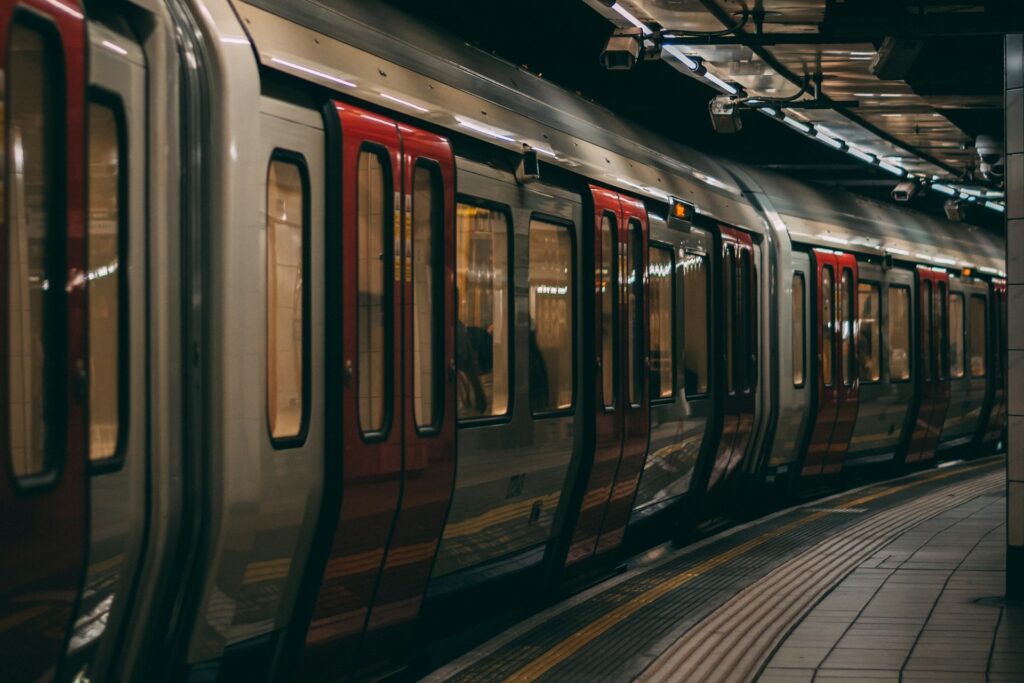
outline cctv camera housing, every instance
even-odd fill
[[[910,181],[904,181],[897,184],[892,191],[892,196],[893,200],[903,202],[908,201],[916,195],[919,189],[917,183]]]
[[[632,69],[640,57],[641,49],[641,37],[639,29],[617,29],[607,42],[600,56],[601,63],[604,68],[610,70],[628,70]]]

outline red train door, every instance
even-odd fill
[[[917,270],[918,307],[917,364],[918,407],[905,462],[915,463],[933,459],[948,408],[950,393],[948,355],[948,272],[918,265]]]
[[[723,343],[725,394],[723,406],[723,425],[721,435],[708,480],[707,491],[711,493],[721,489],[742,461],[752,435],[757,377],[757,344],[758,332],[757,297],[757,276],[752,239],[749,234],[724,226],[720,226],[722,266],[720,270],[722,276],[720,290],[722,294]]]
[[[816,351],[816,378],[815,386],[817,397],[814,417],[800,475],[800,484],[805,487],[814,482],[822,475],[828,459],[832,436],[839,412],[840,392],[838,340],[839,330],[836,306],[840,266],[836,255],[833,251],[813,249],[811,253],[812,267],[815,274],[815,281],[812,314],[813,334],[812,338]]]
[[[87,526],[86,449],[86,386],[85,169],[85,25],[79,5],[67,0],[26,0],[0,4],[0,77],[4,83],[3,190],[0,238],[0,444],[0,670],[5,680],[48,680],[54,676],[63,651],[84,570]]]
[[[834,307],[836,338],[835,342],[837,381],[834,386],[836,413],[835,422],[829,442],[828,451],[821,468],[821,476],[832,477],[841,472],[857,418],[859,389],[857,342],[857,307],[858,271],[856,257],[852,254],[840,253],[835,256],[836,271],[838,275],[838,285]]]
[[[388,650],[388,643],[401,638],[419,612],[451,496],[454,477],[454,320],[454,159],[446,140],[350,105],[334,103],[341,129],[342,235],[340,260],[333,266],[342,270],[340,299],[328,292],[340,306],[342,333],[342,453],[327,454],[342,459],[342,481],[325,481],[325,487],[340,486],[340,508],[332,543],[306,639],[304,670],[311,675],[336,677],[370,661]]]
[[[646,452],[649,430],[649,399],[647,393],[647,325],[646,282],[648,227],[646,212],[642,202],[601,187],[590,186],[594,206],[595,320],[595,347],[597,372],[595,376],[595,448],[584,496],[565,565],[571,567],[620,546]]]

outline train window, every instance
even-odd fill
[[[835,320],[833,308],[835,304],[834,287],[834,273],[831,266],[823,266],[821,276],[821,337],[822,341],[821,360],[822,383],[826,386],[833,386],[833,371],[835,336]]]
[[[921,315],[922,319],[921,334],[923,376],[926,381],[930,381],[932,377],[934,357],[934,351],[931,340],[932,334],[932,282],[924,281],[921,293]]]
[[[853,299],[853,275],[850,269],[844,268],[841,274],[839,298],[837,305],[837,316],[839,323],[839,337],[842,378],[843,386],[851,386],[856,375],[855,359],[853,351],[853,333],[852,326],[854,310]]]
[[[440,174],[437,165],[418,162],[413,171],[412,204],[413,353],[413,391],[414,419],[417,427],[432,427],[436,425],[443,406],[443,375],[440,369],[443,364],[443,342],[439,320],[444,315],[441,295],[443,288],[443,266],[437,266],[443,257],[442,234],[444,204]]]
[[[986,302],[984,297],[980,295],[971,295],[969,305],[969,343],[970,373],[972,378],[986,377],[986,351],[987,347],[986,330]]]
[[[889,371],[890,381],[904,381],[910,379],[910,289],[904,286],[888,286],[888,313],[886,334],[887,346],[889,353]]]
[[[880,289],[877,283],[860,280],[858,284],[858,319],[859,323],[858,332],[857,350],[859,365],[859,378],[862,383],[877,382],[881,377],[880,320]]]
[[[574,257],[572,232],[568,226],[533,218],[529,230],[529,385],[532,410],[534,414],[571,409],[574,398]]]
[[[649,255],[651,361],[650,382],[651,397],[655,399],[672,398],[674,394],[674,361],[673,326],[674,263],[673,252],[671,248],[659,246],[650,246]]]
[[[388,314],[390,299],[386,269],[391,260],[388,236],[391,221],[388,203],[387,158],[382,151],[364,149],[359,154],[357,170],[357,317],[356,323],[358,360],[357,379],[360,427],[364,433],[381,431],[385,428],[388,367],[390,359],[387,349],[391,348],[391,327]]]
[[[642,401],[645,367],[645,347],[644,282],[642,245],[643,245],[641,226],[636,220],[630,220],[628,226],[628,241],[626,251],[626,274],[627,312],[629,328],[627,334],[627,351],[629,360],[628,377],[628,398],[631,405],[639,405]]]
[[[802,272],[797,271],[793,273],[792,286],[792,352],[793,382],[794,386],[800,387],[804,385],[805,377],[805,278]]]
[[[734,251],[732,245],[726,247],[723,262],[722,278],[723,282],[723,304],[722,308],[725,337],[726,371],[727,388],[729,393],[733,393],[735,389],[734,376],[734,308],[735,284]]]
[[[936,351],[937,379],[943,380],[947,377],[949,363],[948,359],[949,351],[948,322],[947,318],[948,304],[947,287],[945,282],[938,282],[936,290],[936,295],[933,301],[933,323],[935,327],[934,337],[936,345]]]
[[[965,350],[963,343],[965,339],[964,326],[964,297],[962,293],[951,292],[949,299],[949,326],[948,330],[949,344],[950,376],[954,378],[964,378],[965,370],[964,354]]]
[[[109,459],[116,455],[124,396],[120,390],[122,351],[122,272],[120,265],[122,226],[121,218],[122,200],[122,152],[120,143],[123,132],[119,112],[105,104],[91,102],[89,106],[88,171],[88,267],[89,431],[89,459],[94,462]]]
[[[6,267],[7,374],[9,395],[7,402],[8,443],[11,471],[17,478],[44,474],[51,468],[61,444],[59,436],[65,409],[62,382],[64,355],[61,348],[66,337],[63,318],[64,220],[54,209],[62,205],[62,175],[58,170],[57,141],[64,124],[60,117],[63,110],[58,89],[62,80],[58,48],[45,34],[16,22],[10,27],[6,74],[6,134],[4,138],[5,189]]]
[[[601,228],[601,270],[599,276],[602,312],[601,317],[601,363],[603,404],[607,409],[615,406],[615,379],[617,367],[615,350],[616,340],[616,310],[618,299],[618,288],[613,284],[617,282],[616,251],[616,228],[614,216],[607,213],[602,217]]]
[[[702,254],[687,253],[683,261],[684,295],[684,331],[685,335],[684,378],[686,395],[691,396],[707,394],[708,388],[708,278],[707,257]]]
[[[743,362],[742,367],[744,374],[743,388],[749,391],[753,391],[757,382],[756,367],[757,333],[757,317],[756,302],[754,298],[754,270],[752,260],[752,253],[750,249],[743,249],[740,253],[740,263],[738,289],[740,307],[739,312],[742,334],[740,352]]]
[[[481,205],[460,202],[457,207],[456,250],[458,321],[456,328],[457,392],[458,417],[462,419],[499,416],[507,414],[509,406],[510,384],[510,324],[509,215],[507,207],[494,208]]]

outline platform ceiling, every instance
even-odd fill
[[[990,23],[1004,16],[1006,26],[1022,22],[1017,2],[971,3],[856,0],[857,14],[832,14],[844,20],[839,29],[822,26],[828,9],[842,0],[757,0],[746,5],[766,10],[763,34],[826,31],[842,46],[823,44],[755,46],[794,68],[811,58],[811,68],[823,71],[823,92],[839,101],[860,100],[860,105],[847,111],[890,140],[878,145],[904,145],[904,162],[909,168],[915,155],[944,166],[943,179],[985,182],[976,172],[976,154],[970,143],[983,133],[1002,139],[1002,36],[994,33]],[[437,28],[552,81],[672,139],[707,152],[766,167],[804,180],[840,186],[887,202],[896,179],[888,173],[810,139],[779,122],[750,111],[743,116],[743,130],[730,136],[713,132],[706,105],[718,92],[701,80],[685,76],[664,60],[646,61],[629,71],[606,71],[598,58],[614,27],[599,0],[385,0],[392,5]],[[961,10],[959,18],[940,12],[918,26],[920,49],[901,80],[880,81],[870,74],[863,54],[881,46],[886,32],[894,33],[891,10],[905,11],[908,4],[926,6],[936,11]],[[647,20],[662,19],[666,28],[691,30],[721,28],[708,8],[720,7],[737,16],[744,4],[727,0],[638,0],[624,4]],[[728,60],[749,47],[724,45],[710,47],[704,54],[717,73],[749,88],[773,89],[780,94],[797,90],[775,76],[742,77],[745,72],[768,71],[758,58]],[[966,220],[1001,234],[1003,215],[971,206]],[[942,216],[944,196],[930,191],[909,202],[914,208]],[[831,63],[822,64],[819,56],[835,50]],[[822,118],[820,112],[808,112],[809,117]],[[931,35],[957,31],[959,35]]]

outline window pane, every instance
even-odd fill
[[[361,151],[358,162],[357,193],[357,240],[358,262],[357,330],[359,415],[360,425],[364,432],[380,431],[384,426],[386,389],[385,382],[385,342],[390,334],[386,312],[389,298],[386,291],[385,266],[392,256],[385,251],[387,229],[389,224],[386,195],[385,164],[378,153]]]
[[[673,396],[674,361],[673,326],[673,288],[674,274],[673,253],[671,249],[660,247],[651,247],[649,255],[651,362],[650,381],[650,394],[652,398],[667,398]]]
[[[910,288],[890,286],[888,290],[888,302],[887,337],[889,353],[889,363],[890,381],[900,381],[910,379]]]
[[[507,414],[509,402],[509,375],[510,331],[508,246],[509,228],[507,212],[461,203],[457,206],[456,247],[458,318],[456,341],[458,414],[461,419]]]
[[[858,346],[858,353],[861,382],[874,382],[880,379],[881,370],[880,361],[880,293],[879,284],[861,281],[858,284],[858,315],[859,323]]]
[[[727,388],[730,393],[735,391],[734,374],[734,358],[735,354],[734,339],[734,320],[735,272],[733,252],[733,248],[730,246],[726,248],[723,264],[722,278],[723,282],[723,319],[725,335],[726,371]]]
[[[613,285],[617,281],[616,264],[616,231],[614,218],[607,214],[602,217],[601,232],[601,266],[599,287],[600,291],[602,312],[601,323],[601,341],[602,347],[601,358],[603,403],[605,407],[613,407],[615,403],[615,372],[617,368],[615,351],[616,333],[616,322],[617,288]]]
[[[743,385],[746,389],[751,391],[755,388],[757,379],[756,368],[757,346],[757,313],[756,302],[754,298],[754,270],[752,262],[752,253],[748,248],[741,251],[740,268],[739,303],[740,301],[739,319],[742,324],[742,340],[740,350],[742,361],[742,366],[745,376]]]
[[[431,426],[436,423],[440,406],[440,374],[435,368],[439,362],[438,353],[444,344],[439,336],[440,326],[437,319],[440,315],[440,282],[438,276],[442,269],[440,263],[435,271],[435,260],[444,257],[440,244],[443,201],[441,194],[441,182],[436,167],[417,166],[414,171],[412,224],[413,236],[413,380],[415,425],[420,426]]]
[[[963,346],[964,336],[964,298],[962,293],[951,293],[949,300],[949,345],[950,375],[954,378],[961,378],[965,375],[964,362],[964,350]]]
[[[571,232],[568,227],[531,219],[529,237],[529,310],[530,314],[529,349],[529,381],[532,411],[536,413],[571,408],[573,401],[573,366],[574,358],[573,275],[574,269]]]
[[[708,280],[707,257],[699,254],[686,254],[683,262],[684,294],[685,368],[684,374],[687,395],[705,394],[708,390],[708,324],[707,320]]]
[[[57,88],[61,78],[55,51],[39,32],[16,23],[10,28],[6,100],[8,104],[5,161],[6,167],[7,279],[7,311],[10,448],[12,473],[17,477],[44,473],[51,465],[51,450],[60,447],[56,440],[49,442],[50,430],[58,429],[64,411],[61,393],[52,389],[62,375],[63,357],[56,345],[63,343],[62,285],[63,263],[62,217],[52,212],[53,207],[60,206],[55,139],[62,122],[57,119],[59,106]]]
[[[921,331],[922,347],[923,351],[922,358],[924,367],[924,371],[923,375],[925,380],[930,380],[932,376],[932,371],[934,359],[934,352],[931,341],[932,313],[932,286],[931,281],[925,281],[922,289],[921,306],[922,327]]]
[[[802,386],[804,382],[805,352],[805,282],[803,273],[795,272],[792,281],[792,350],[793,384],[797,386]]]
[[[936,295],[933,301],[933,313],[934,337],[936,345],[935,353],[937,368],[937,379],[945,379],[948,371],[948,351],[949,347],[947,313],[948,299],[946,286],[945,282],[938,282],[936,288]]]
[[[626,272],[627,307],[629,324],[627,343],[627,352],[629,360],[628,376],[629,400],[631,405],[637,405],[641,403],[643,389],[645,340],[644,336],[642,234],[640,225],[632,219],[629,223]]]
[[[90,460],[101,460],[115,455],[118,439],[120,398],[119,389],[120,327],[122,323],[119,298],[122,274],[119,265],[120,201],[120,168],[119,125],[114,111],[109,106],[89,103],[88,254],[89,384]]]
[[[821,298],[822,343],[821,356],[821,364],[822,380],[825,386],[833,386],[833,371],[835,328],[834,305],[834,274],[831,267],[826,266],[822,269]]]
[[[840,290],[837,305],[840,341],[841,369],[843,374],[842,381],[845,386],[850,386],[853,381],[856,369],[854,365],[852,328],[853,302],[852,273],[849,269],[844,268],[841,275]]]
[[[970,367],[971,377],[984,377],[986,373],[987,332],[986,327],[986,306],[985,297],[978,295],[972,295],[970,299],[969,321],[970,345]]]

